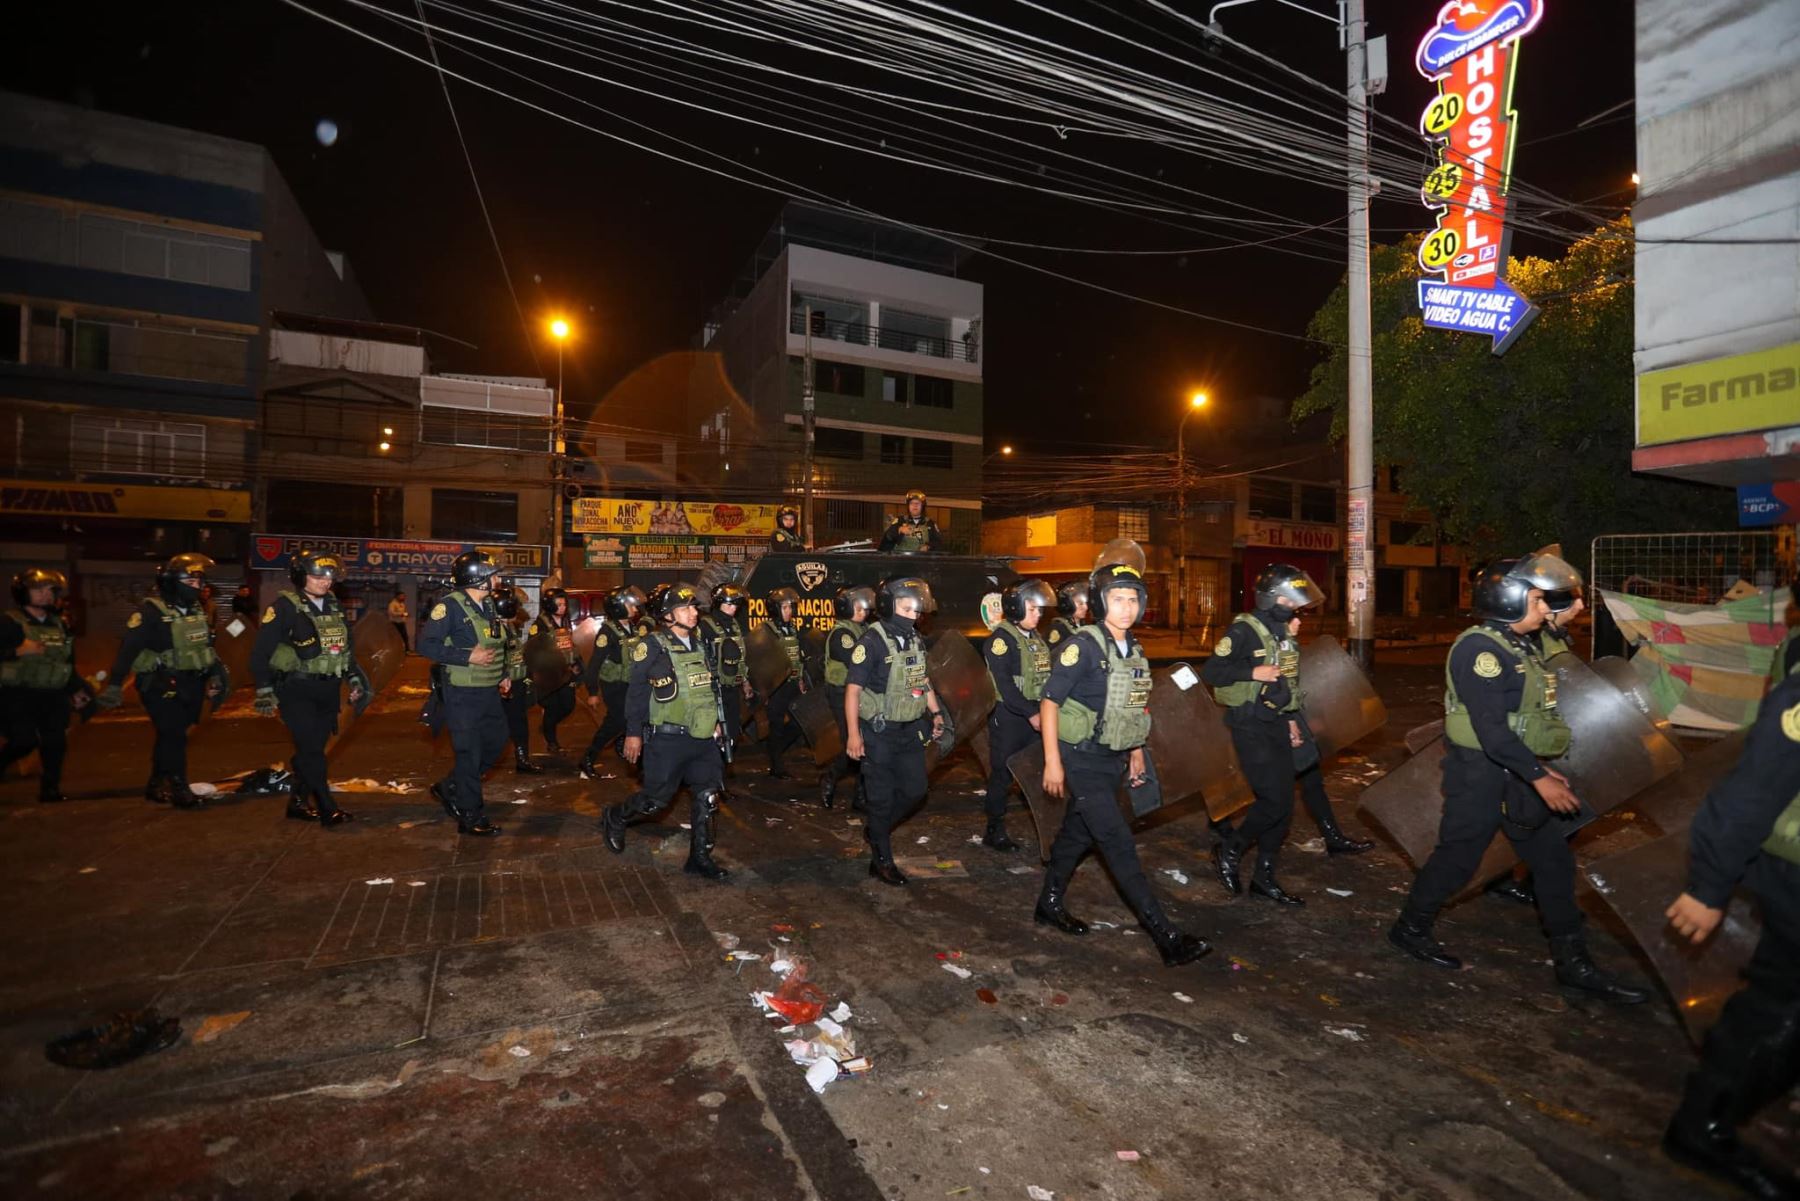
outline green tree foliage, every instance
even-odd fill
[[[1729,490],[1631,473],[1634,419],[1632,243],[1615,229],[1582,238],[1560,260],[1510,259],[1508,281],[1541,307],[1540,315],[1501,358],[1493,356],[1486,336],[1427,329],[1418,317],[1416,238],[1374,249],[1372,259],[1374,460],[1400,467],[1402,490],[1435,518],[1445,542],[1470,546],[1480,555],[1519,554],[1559,540],[1579,565],[1593,536],[1606,533],[1736,528],[1735,499]],[[1331,410],[1334,439],[1344,435],[1347,398],[1347,289],[1341,283],[1314,316],[1308,333],[1336,346],[1313,370],[1310,389],[1292,405],[1293,420]]]

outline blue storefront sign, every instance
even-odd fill
[[[305,549],[335,555],[343,561],[350,576],[359,578],[410,576],[448,578],[455,558],[466,551],[483,550],[492,556],[508,576],[543,577],[549,572],[550,548],[546,545],[497,544],[391,539],[371,539],[305,535],[283,535],[260,533],[253,535],[250,567],[261,570],[286,570],[292,557]]]
[[[1493,353],[1500,354],[1524,331],[1539,311],[1532,303],[1503,280],[1499,280],[1491,287],[1468,287],[1424,279],[1418,281],[1418,301],[1423,323],[1432,328],[1487,334],[1494,340]]]
[[[1739,485],[1737,489],[1740,525],[1745,527],[1800,523],[1800,480],[1777,483],[1749,485]]]

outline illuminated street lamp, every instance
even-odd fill
[[[557,350],[557,383],[554,398],[553,427],[552,491],[551,574],[560,581],[563,537],[563,475],[565,463],[564,410],[563,392],[564,380],[563,356],[564,346],[572,333],[571,325],[564,317],[555,317],[549,323],[548,328]]]
[[[1187,407],[1183,410],[1177,433],[1178,554],[1177,573],[1177,593],[1178,615],[1177,621],[1178,647],[1185,641],[1188,607],[1187,561],[1187,488],[1184,438],[1185,424],[1189,417],[1209,404],[1209,397],[1205,391],[1197,390],[1190,394]]]

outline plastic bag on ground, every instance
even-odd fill
[[[140,1010],[118,1012],[106,1025],[91,1027],[51,1041],[45,1048],[46,1058],[60,1066],[86,1070],[96,1070],[112,1068],[173,1045],[180,1038],[181,1030],[179,1019],[163,1018],[153,1007]]]

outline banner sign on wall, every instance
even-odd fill
[[[542,577],[548,574],[550,551],[547,545],[495,544],[257,533],[252,536],[250,567],[261,570],[286,570],[293,556],[307,549],[339,556],[351,576],[387,578],[405,576],[448,577],[455,559],[466,551],[481,550],[491,555],[507,575]]]
[[[683,571],[697,570],[709,562],[748,567],[767,550],[766,540],[757,538],[736,538],[700,535],[590,535],[584,539],[584,567],[598,569],[637,569]]]
[[[1433,328],[1487,334],[1496,355],[1503,353],[1536,316],[1536,306],[1505,283],[1508,241],[1506,211],[1516,134],[1512,102],[1519,41],[1541,21],[1545,0],[1452,0],[1439,10],[1437,20],[1420,42],[1415,59],[1418,70],[1439,87],[1420,119],[1420,131],[1437,158],[1422,186],[1422,203],[1436,211],[1436,227],[1421,241],[1417,262],[1429,276],[1418,283],[1418,301],[1423,322]]]
[[[578,498],[571,503],[571,532],[582,534],[623,535],[684,535],[767,538],[774,532],[778,505],[682,502],[665,500]]]

